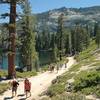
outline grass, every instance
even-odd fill
[[[92,65],[93,66],[98,66],[96,67],[100,66],[100,61],[95,61],[97,62]]]
[[[17,77],[20,78],[31,77],[37,75],[37,72],[35,71],[28,71],[30,72],[26,72],[20,73],[22,72],[17,72]]]
[[[1,70],[0,71],[0,78],[8,76],[7,75],[7,71]]]
[[[0,94],[1,94],[7,90],[9,87],[10,89],[10,85],[7,83],[0,83]]]
[[[53,98],[45,97],[44,97],[40,100],[86,100],[86,99],[85,95],[78,93],[71,93],[69,94],[65,92],[64,93],[51,97]]]
[[[21,72],[23,73],[19,72],[16,72],[17,76],[17,78],[22,78],[29,77],[37,75],[37,72],[35,71],[32,71],[28,72]],[[7,71],[2,70],[1,69],[0,74],[1,79],[3,77],[7,77]]]
[[[75,71],[73,72],[75,72],[79,70],[79,69],[82,65],[81,61],[80,63],[77,64],[72,66],[69,70],[71,72]]]
[[[52,98],[52,100],[86,100],[85,96],[81,94],[72,93],[70,94],[64,93],[59,95],[58,95]]]

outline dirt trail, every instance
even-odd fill
[[[47,88],[51,85],[51,81],[57,77],[58,76],[62,74],[67,71],[68,71],[68,69],[75,63],[75,59],[74,61],[73,57],[68,57],[69,61],[67,65],[67,67],[66,69],[64,65],[63,64],[62,69],[60,69],[58,73],[56,71],[52,73],[48,72],[45,72],[34,77],[29,78],[32,84],[32,91],[31,89],[32,96],[26,99],[25,99],[24,92],[24,88],[23,81],[18,83],[20,84],[18,88],[17,96],[12,99],[11,96],[11,90],[6,91],[1,97],[0,95],[0,100],[29,100],[33,100],[34,97],[34,100],[39,100],[39,95],[46,90],[47,90]]]

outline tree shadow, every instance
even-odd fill
[[[8,100],[14,98],[12,96],[10,97],[5,97],[4,100]]]
[[[18,97],[22,97],[23,98],[18,99],[21,100],[27,100],[25,99],[27,98],[22,96],[25,96],[25,94],[19,94]]]
[[[24,94],[19,94],[18,97],[21,96],[21,97],[26,95]]]

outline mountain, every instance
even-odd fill
[[[57,29],[57,24],[59,15],[62,13],[64,14],[64,26],[67,27],[73,26],[78,23],[82,24],[83,25],[87,24],[91,25],[97,22],[100,22],[100,6],[92,6],[94,7],[79,8],[68,8],[64,7],[57,9],[52,10],[38,14],[36,15],[38,23],[38,27],[39,29],[43,29],[44,26],[49,27],[50,27],[49,30],[53,31]]]

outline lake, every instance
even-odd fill
[[[39,62],[40,66],[51,63],[53,59],[52,58],[52,51],[40,51],[39,54]],[[5,55],[3,55],[2,60],[2,62],[0,66],[1,66],[0,70],[1,69],[7,70],[8,68],[8,57],[5,53]],[[18,53],[16,56],[15,63],[16,67],[17,65],[18,67],[20,62],[18,61],[20,61]]]

